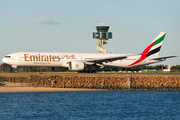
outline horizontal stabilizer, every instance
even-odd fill
[[[168,56],[164,57],[159,57],[153,58],[150,60],[166,60],[168,58],[179,57],[177,56]]]

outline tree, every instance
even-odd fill
[[[7,73],[14,72],[13,68],[9,65],[5,63],[1,65],[1,71]]]

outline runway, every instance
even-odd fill
[[[11,76],[24,76],[35,75],[39,76],[50,75],[61,75],[65,74],[63,75],[69,75],[67,74],[72,75],[172,75],[177,76],[179,75],[180,77],[180,73],[84,73],[68,72],[22,72],[20,73],[0,73],[0,76],[8,76],[6,77]]]
[[[41,73],[38,74],[71,74],[76,75],[74,74],[78,75],[76,74],[81,75],[82,74],[83,75],[88,74],[89,75],[93,74],[92,75],[96,74],[97,75],[104,75],[102,74],[107,75],[116,75],[114,74],[119,75],[128,75],[126,74],[131,75],[180,75],[180,73],[83,73],[69,72],[54,72],[48,73],[45,72]]]

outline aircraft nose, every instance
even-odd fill
[[[5,62],[5,58],[4,59],[3,57],[2,62]]]
[[[6,59],[4,58],[3,57],[2,62],[7,63],[8,63]]]

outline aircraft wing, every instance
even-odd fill
[[[110,62],[123,59],[127,58],[127,56],[123,56],[119,57],[110,57],[106,58],[94,59],[88,60],[84,62],[90,62],[99,63],[106,62]]]
[[[112,62],[117,60],[121,60],[127,58],[129,56],[137,56],[135,55],[129,55],[125,56],[120,56],[112,57],[104,58],[94,59],[83,61],[87,64],[94,64],[99,63],[97,64],[102,64],[102,62],[107,62],[105,63],[110,62]]]
[[[168,58],[179,57],[177,56],[168,56],[164,57],[157,57],[150,59],[153,60],[166,60]]]

